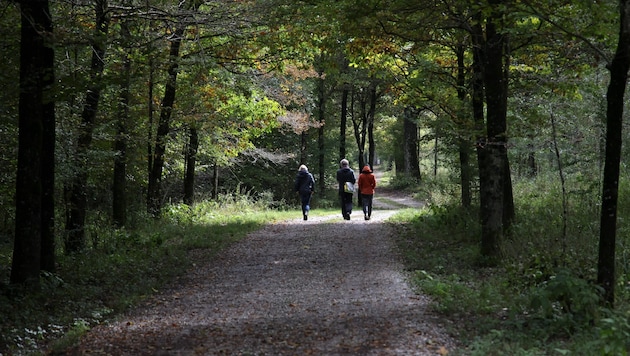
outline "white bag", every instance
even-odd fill
[[[344,187],[344,192],[347,193],[353,193],[355,189],[354,184],[351,182],[345,182]]]

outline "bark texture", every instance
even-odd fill
[[[42,199],[43,189],[41,183],[44,134],[44,118],[49,107],[45,107],[43,90],[47,75],[51,75],[46,59],[49,54],[50,46],[48,35],[53,34],[48,1],[20,1],[21,17],[20,74],[18,160],[16,184],[16,200],[15,237],[10,280],[11,284],[27,286],[32,289],[40,288],[39,280],[42,252]]]
[[[598,284],[602,286],[605,292],[604,299],[610,307],[614,306],[615,294],[615,256],[618,191],[622,142],[622,124],[624,104],[624,98],[628,77],[628,71],[630,67],[630,3],[626,0],[620,0],[620,30],[618,44],[615,55],[612,62],[609,66],[611,77],[607,93],[607,112],[606,145],[603,184],[598,264]]]

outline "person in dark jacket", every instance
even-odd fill
[[[301,202],[303,217],[304,221],[308,219],[308,214],[310,210],[310,203],[311,197],[314,191],[315,182],[312,174],[308,172],[308,169],[306,165],[300,165],[298,172],[295,179],[294,185],[294,189],[298,194],[300,198]]]
[[[346,159],[342,159],[340,162],[340,168],[337,172],[336,176],[339,186],[339,194],[340,198],[341,208],[342,215],[345,220],[350,220],[350,216],[352,212],[352,206],[353,192],[347,192],[344,188],[346,182],[350,182],[353,186],[356,182],[356,179],[353,170],[349,166],[349,161]]]
[[[361,201],[365,220],[370,220],[372,211],[372,207],[373,197],[375,190],[376,184],[376,180],[374,175],[369,165],[365,165],[361,172],[359,176],[358,183],[358,191],[361,197]]]

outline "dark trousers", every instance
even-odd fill
[[[310,204],[311,196],[312,196],[311,192],[307,192],[309,193],[302,193],[298,194],[300,195],[302,209],[303,215],[306,215],[310,209]]]
[[[372,207],[373,195],[361,194],[361,201],[364,214],[370,217],[372,212]]]
[[[352,204],[353,194],[351,193],[347,193],[343,192],[338,195],[340,195],[340,199],[342,216],[345,218],[345,217],[350,215],[352,211]]]

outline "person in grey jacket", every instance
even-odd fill
[[[354,185],[356,182],[354,171],[349,167],[349,161],[346,159],[342,159],[340,162],[340,168],[337,172],[336,177],[339,184],[339,192],[341,208],[342,215],[345,220],[350,220],[350,216],[352,212],[352,206],[353,192],[345,192],[344,187],[346,182],[350,182]]]
[[[294,185],[294,189],[298,194],[300,198],[301,202],[303,217],[304,221],[308,219],[308,214],[310,210],[310,203],[311,197],[314,191],[315,182],[312,174],[308,172],[308,169],[306,165],[300,165],[298,172],[295,179]]]

